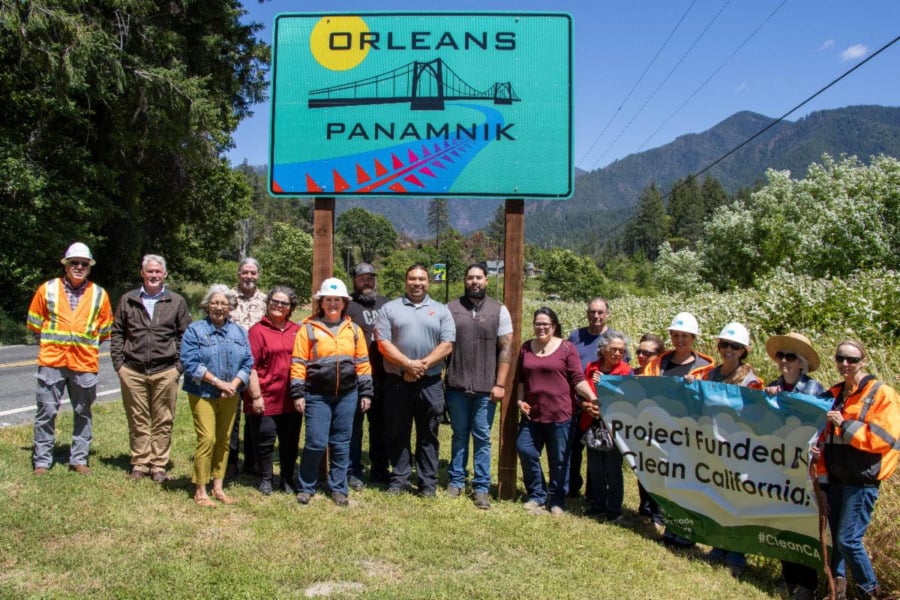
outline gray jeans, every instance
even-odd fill
[[[55,420],[61,404],[63,394],[67,389],[74,415],[74,420],[69,465],[86,465],[92,438],[91,408],[96,395],[97,373],[76,372],[66,368],[56,368],[40,366],[37,373],[36,415],[34,421],[34,443],[33,466],[48,468],[53,464],[53,450],[55,442]]]

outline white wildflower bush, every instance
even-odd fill
[[[752,285],[778,268],[815,277],[846,276],[859,269],[900,268],[900,160],[883,156],[873,158],[869,166],[862,165],[856,157],[843,157],[838,163],[825,154],[821,164],[810,165],[805,179],[793,181],[788,171],[768,170],[766,186],[752,195],[749,202],[738,201],[716,210],[704,229],[704,235],[698,246],[703,265],[701,271],[705,280],[721,290]]]
[[[694,294],[712,290],[712,286],[701,277],[700,270],[702,266],[700,256],[697,252],[687,248],[676,251],[672,249],[671,244],[667,241],[659,246],[657,258],[653,264],[653,283],[657,289],[669,293]]]

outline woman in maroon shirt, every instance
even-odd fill
[[[533,313],[534,338],[522,344],[518,360],[516,395],[518,407],[522,414],[517,444],[528,499],[525,503],[526,511],[537,512],[548,504],[551,514],[559,515],[564,513],[566,491],[566,468],[569,462],[569,433],[574,411],[574,391],[588,402],[596,404],[596,396],[584,378],[580,358],[573,344],[564,340],[556,313],[548,307],[542,307]],[[541,453],[546,445],[549,467],[549,486],[540,463]]]
[[[244,395],[244,412],[247,416],[259,466],[261,479],[258,490],[266,496],[273,492],[273,453],[277,436],[278,441],[281,478],[281,487],[285,492],[293,493],[295,488],[294,475],[297,458],[302,415],[295,410],[290,394],[290,371],[294,342],[300,327],[289,319],[298,302],[297,294],[290,288],[276,285],[268,295],[266,303],[267,312],[260,322],[251,327],[248,334],[254,365],[247,391]]]

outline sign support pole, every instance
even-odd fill
[[[504,303],[509,311],[513,325],[513,335],[511,353],[512,362],[505,386],[506,393],[501,404],[498,479],[498,498],[511,501],[516,496],[517,467],[516,443],[518,426],[518,413],[515,383],[518,352],[522,342],[522,308],[524,284],[524,199],[507,199],[505,203],[504,291]]]
[[[316,197],[314,202],[313,231],[312,296],[316,293],[320,287],[322,282],[333,275],[334,251],[333,237],[334,231],[335,197]],[[319,481],[327,481],[329,458],[329,451],[327,448],[319,468]],[[316,302],[312,298],[311,303],[313,314],[316,309]]]

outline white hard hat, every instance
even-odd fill
[[[735,342],[749,348],[751,345],[749,332],[745,326],[736,322],[732,322],[724,326],[717,339]]]
[[[689,333],[695,336],[699,336],[700,332],[697,320],[695,316],[688,312],[681,312],[674,317],[668,329],[670,331],[676,331]]]
[[[336,297],[340,297],[350,299],[346,286],[342,280],[332,277],[324,280],[321,285],[319,290],[315,295],[316,300],[327,296]]]
[[[97,264],[93,258],[90,250],[86,244],[79,242],[75,242],[69,246],[64,256],[61,260],[61,263],[66,264],[70,259],[79,258],[87,259],[91,265]]]

